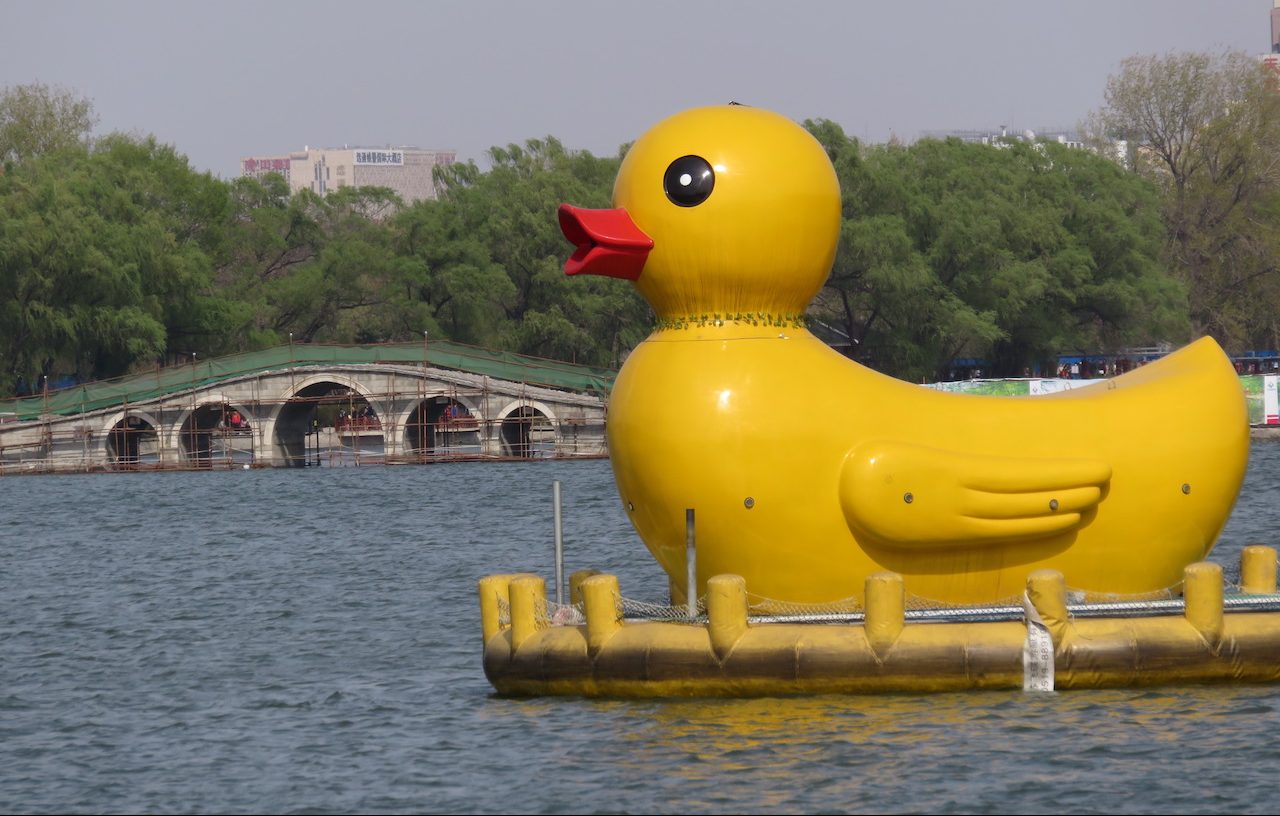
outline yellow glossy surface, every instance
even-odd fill
[[[840,356],[794,323],[830,271],[840,221],[838,184],[825,152],[802,128],[778,115],[743,106],[689,110],[657,125],[634,145],[620,169],[614,200],[655,243],[636,286],[655,307],[663,327],[633,351],[619,374],[609,407],[608,442],[621,498],[638,533],[678,588],[685,580],[685,508],[695,508],[699,592],[710,576],[730,572],[745,577],[750,595],[788,601],[819,602],[862,596],[865,577],[883,569],[901,574],[910,595],[948,602],[984,602],[1020,596],[1027,573],[1044,566],[1063,572],[1069,588],[1132,595],[1178,584],[1184,566],[1207,555],[1227,518],[1243,478],[1248,448],[1247,408],[1233,368],[1212,339],[1203,339],[1164,359],[1102,384],[1045,397],[1023,398],[944,394],[883,376]],[[716,168],[716,188],[698,207],[678,208],[663,195],[662,174],[673,159],[700,154]]]
[[[613,199],[655,243],[636,286],[661,316],[746,313],[801,314],[821,287],[833,261],[840,220],[838,181],[822,147],[798,126],[777,114],[743,106],[726,106],[692,110],[660,122],[632,146],[620,168]],[[674,159],[695,154],[709,161],[715,172],[715,189],[706,201],[695,207],[674,206],[663,192],[663,172]]]

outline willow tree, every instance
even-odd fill
[[[1095,154],[1057,144],[1008,143],[998,147],[928,139],[907,147],[891,145],[863,148],[830,123],[809,124],[832,158],[842,186],[843,221],[834,269],[813,313],[851,337],[852,357],[907,380],[943,376],[957,357],[989,358],[994,375],[1019,375],[1069,348],[1111,349],[1154,339],[1180,339],[1185,333],[1185,297],[1179,286],[1159,267],[1160,229],[1157,200],[1150,185]]]
[[[430,331],[432,337],[444,337],[462,342],[492,346],[500,345],[507,311],[515,300],[515,286],[502,267],[493,261],[487,245],[472,226],[468,225],[460,208],[444,201],[422,200],[402,211],[393,222],[396,245],[400,260],[396,310],[404,332],[410,336],[421,331]]]
[[[156,140],[115,134],[99,139],[92,148],[70,148],[28,157],[0,175],[0,390],[9,390],[21,381],[30,386],[46,375],[74,374],[83,378],[104,378],[155,365],[166,352],[216,350],[223,337],[236,328],[235,307],[215,288],[211,255],[221,245],[228,200],[223,182],[191,169],[186,157]]]
[[[119,220],[103,193],[129,206],[128,194],[115,195],[116,186],[104,176],[102,164],[85,153],[31,158],[0,176],[0,356],[0,391],[11,394],[16,387],[37,387],[42,376],[70,373],[93,378],[123,373],[134,360],[156,360],[165,349],[165,324],[146,301],[146,258],[154,257],[154,235],[147,225]]]
[[[619,163],[618,158],[598,158],[585,151],[568,150],[553,136],[489,150],[490,171],[482,172],[471,162],[441,169],[442,202],[459,220],[457,226],[482,244],[489,261],[506,274],[510,286],[491,286],[493,304],[502,308],[501,346],[524,353],[597,365],[619,365],[624,354],[645,336],[653,321],[647,306],[632,287],[618,281],[590,277],[567,280],[562,267],[572,248],[558,229],[557,207],[566,202],[585,207],[607,207]],[[466,262],[482,270],[478,257]]]
[[[0,88],[0,163],[17,163],[37,156],[70,148],[87,146],[91,130],[96,122],[92,104],[89,100],[65,89],[49,86],[39,82]]]
[[[1127,143],[1129,166],[1160,189],[1165,232],[1164,261],[1189,287],[1191,317],[1196,334],[1210,334],[1231,349],[1280,345],[1280,268],[1276,261],[1280,248],[1280,93],[1275,72],[1255,58],[1240,51],[1220,54],[1182,53],[1127,58],[1107,83],[1104,106],[1090,120],[1097,136]]]

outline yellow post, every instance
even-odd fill
[[[1244,548],[1241,555],[1241,589],[1245,594],[1275,594],[1277,589],[1277,556],[1274,548],[1262,545],[1251,545]]]
[[[1221,565],[1209,562],[1199,562],[1186,566],[1184,573],[1185,618],[1205,639],[1212,646],[1216,646],[1220,639],[1223,629],[1223,586]]]
[[[724,660],[747,629],[747,603],[745,579],[740,576],[726,574],[711,577],[707,583],[707,600],[708,630],[713,650],[719,659]]]
[[[511,643],[513,652],[526,640],[535,633],[546,616],[545,580],[537,576],[521,576],[513,579],[509,585],[511,624]]]
[[[866,607],[865,618],[865,632],[872,649],[880,656],[892,646],[903,629],[905,612],[905,592],[902,575],[891,572],[876,572],[867,577],[865,584]]]
[[[570,597],[569,601],[572,606],[581,603],[583,599],[580,587],[584,580],[592,576],[600,574],[597,570],[588,569],[576,571],[570,575],[569,580]]]
[[[1069,615],[1067,610],[1065,577],[1060,571],[1048,569],[1034,571],[1028,575],[1026,587],[1027,596],[1052,637],[1055,648],[1060,647],[1068,629],[1069,623]]]
[[[481,579],[478,584],[478,588],[481,611],[482,635],[486,643],[501,629],[500,608],[500,602],[504,601],[509,603],[508,593],[512,575],[492,575]]]
[[[579,585],[582,596],[586,621],[588,652],[594,656],[599,650],[621,627],[621,598],[617,576],[598,573],[584,578]]]

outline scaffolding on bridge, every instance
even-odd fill
[[[190,363],[124,378],[0,402],[0,474],[58,472],[224,469],[267,467],[329,467],[465,461],[604,457],[603,413],[565,411],[554,419],[536,408],[524,391],[550,388],[605,399],[615,372],[438,341],[437,343],[354,346],[301,345]],[[392,375],[386,392],[362,393],[333,381],[291,389],[284,399],[262,396],[261,378],[287,371],[291,379],[336,366],[420,367],[422,373],[409,380]],[[490,410],[489,378],[520,384],[513,410],[499,417]],[[206,395],[222,383],[254,381],[253,398],[218,403]],[[431,369],[472,373],[474,386],[428,382],[428,362]],[[408,419],[379,416],[377,406],[410,405]],[[167,429],[157,415],[182,415],[181,427]],[[120,416],[104,431],[104,416]],[[267,417],[274,431],[264,432]]]

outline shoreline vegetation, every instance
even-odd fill
[[[567,278],[561,269],[570,249],[557,228],[557,206],[607,207],[625,145],[611,158],[568,148],[552,136],[489,149],[485,169],[471,161],[435,168],[437,199],[406,203],[384,187],[344,187],[322,197],[305,189],[293,192],[283,177],[221,179],[194,170],[179,148],[146,135],[93,134],[93,104],[74,92],[37,83],[0,88],[0,318],[0,394],[37,393],[62,377],[85,383],[172,364],[289,344],[413,342],[436,338],[615,370],[655,324],[655,317],[631,286],[613,280]],[[1270,159],[1280,148],[1280,102],[1275,76],[1245,54],[1132,57],[1109,79],[1080,146],[1010,137],[988,146],[954,139],[865,145],[828,119],[803,123],[826,150],[841,181],[844,226],[832,274],[806,317],[818,336],[863,364],[908,381],[941,380],[963,359],[989,361],[986,374],[1006,377],[1048,368],[1065,348],[1101,353],[1212,336],[1232,354],[1280,346],[1280,176],[1270,171]]]

